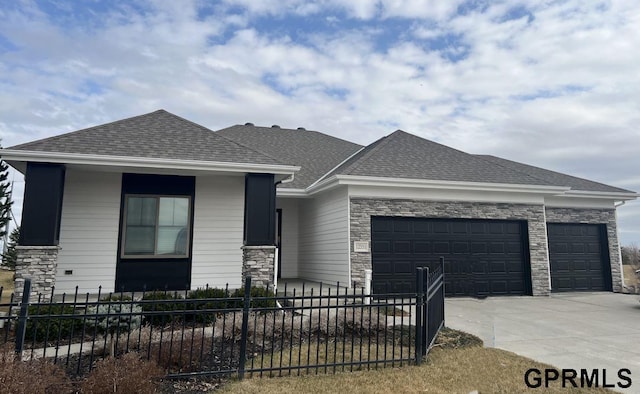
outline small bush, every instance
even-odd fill
[[[140,305],[122,302],[113,302],[115,303],[100,304],[87,308],[86,324],[90,326],[96,326],[99,332],[111,334],[127,332],[140,327],[142,319],[141,315],[142,309]]]
[[[83,323],[82,316],[75,314],[74,306],[68,305],[53,305],[40,305],[30,306],[28,310],[29,315],[33,317],[27,320],[26,331],[25,337],[27,340],[46,341],[51,341],[59,339],[69,339],[72,335],[78,336],[82,333]],[[69,317],[56,317],[46,318],[50,315],[69,315]]]
[[[103,297],[99,300],[106,302],[109,302],[124,301],[124,302],[128,301],[132,301],[132,297],[126,294],[122,293],[111,293]]]
[[[174,321],[178,321],[182,318],[181,314],[176,313],[176,311],[184,310],[185,306],[185,302],[170,302],[176,300],[183,300],[182,296],[176,292],[175,293],[158,291],[154,292],[145,293],[142,299],[141,307],[144,312],[149,312],[144,314],[144,321],[152,325],[161,325],[168,324]],[[165,311],[170,313],[157,313],[160,312],[165,312]]]
[[[252,298],[272,298],[270,299],[252,299],[251,306],[253,308],[268,308],[275,307],[276,303],[274,299],[271,299],[276,296],[273,291],[267,289],[262,287],[251,287],[250,292]],[[233,297],[238,297],[243,298],[245,291],[243,287],[234,291]],[[240,300],[239,306],[242,307],[244,303]]]
[[[37,360],[22,362],[15,359],[12,347],[7,347],[0,350],[0,393],[30,394],[49,393],[66,393],[71,392],[71,383],[64,371],[60,366],[41,360]]]
[[[156,392],[159,379],[164,375],[163,371],[155,362],[142,359],[138,354],[133,352],[126,354],[119,358],[112,357],[97,362],[96,366],[85,380],[81,384],[81,393],[101,394],[114,393],[136,393],[140,394]]]
[[[235,300],[229,300],[229,293],[227,290],[218,288],[200,288],[193,291],[186,297],[193,302],[189,302],[186,307],[190,310],[196,311],[199,310],[204,311],[200,313],[196,312],[187,314],[185,317],[188,321],[194,321],[204,323],[210,323],[214,321],[219,311],[209,311],[215,309],[219,310],[237,307]]]

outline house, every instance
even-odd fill
[[[440,256],[445,256],[446,287],[448,295],[545,295],[552,291],[622,291],[622,273],[616,221],[616,204],[638,197],[634,192],[495,157],[468,154],[399,130],[365,147],[315,131],[255,126],[249,123],[213,131],[160,109],[151,113],[4,149],[1,157],[26,176],[17,288],[25,276],[32,276],[37,291],[46,293],[54,283],[57,291],[94,290],[191,289],[206,285],[240,287],[244,275],[250,274],[258,285],[271,284],[276,276],[362,287],[366,269],[373,269],[374,292],[413,289],[415,267],[436,265]]]

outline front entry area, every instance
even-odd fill
[[[434,268],[442,255],[445,260],[445,287],[447,296],[524,295],[531,294],[530,272],[526,221],[458,219],[441,219],[394,217],[371,217],[373,287],[374,293],[395,292],[407,292],[415,290],[415,269],[420,266]]]

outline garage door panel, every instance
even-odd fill
[[[449,226],[447,223],[443,222],[436,222],[438,223],[433,223],[433,232],[436,233],[442,234],[445,233],[449,233]]]
[[[389,218],[379,218],[379,219],[374,222],[373,220],[371,224],[372,226],[372,232],[374,232],[377,234],[387,233],[391,234],[392,232],[392,227],[393,223],[391,219]]]
[[[504,254],[505,252],[505,248],[504,243],[501,243],[493,242],[489,244],[489,253],[496,254]]]
[[[468,254],[469,252],[469,244],[466,242],[454,242],[453,244],[452,253],[457,254]]]
[[[393,218],[392,232],[377,232],[374,223],[382,218],[373,217],[372,222],[372,243],[379,239],[391,240],[395,247],[388,253],[385,248],[374,248],[372,257],[374,270],[373,280],[381,286],[397,288],[404,282],[408,287],[403,291],[413,291],[415,284],[415,268],[421,266],[437,267],[440,255],[445,257],[445,282],[447,295],[506,294],[520,294],[530,293],[529,276],[524,253],[522,230],[526,231],[526,223],[510,221],[437,219],[413,218]],[[387,269],[383,272],[375,269],[377,260],[386,260],[399,267],[393,268],[393,274],[389,274]],[[406,254],[406,247],[396,249],[395,242],[411,241],[411,253]],[[399,232],[394,229],[404,229]]]
[[[606,247],[605,228],[601,225],[593,224],[551,223],[547,225],[548,231],[549,253],[551,273],[552,291],[596,291],[611,290],[610,279],[610,266]]]
[[[393,229],[394,233],[409,233],[410,231],[410,222],[403,221],[401,222],[394,221],[393,224]]]
[[[431,254],[433,249],[430,242],[422,241],[414,241],[413,244],[413,249],[414,253],[419,254]]]
[[[391,251],[391,242],[389,241],[379,241],[377,240],[372,242],[372,252],[375,253],[390,253]]]
[[[394,241],[393,244],[393,253],[398,254],[409,254],[412,252],[411,249],[411,242],[407,240],[402,240],[404,241]]]

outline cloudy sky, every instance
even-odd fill
[[[399,128],[471,153],[491,154],[595,180],[640,192],[640,8],[636,1],[526,0],[518,1],[352,0],[120,1],[13,0],[0,2],[0,136],[4,147],[163,108],[213,129],[246,122],[314,129],[365,145]],[[640,242],[640,203],[632,202],[618,210],[622,243]],[[16,195],[22,191],[21,177],[16,176]]]

